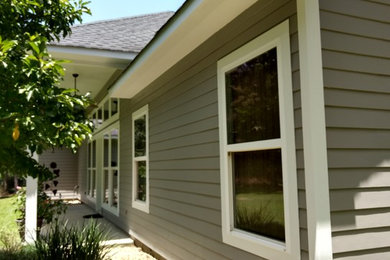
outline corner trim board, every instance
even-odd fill
[[[321,46],[320,23],[320,13],[318,0],[297,0],[298,33],[299,47],[300,70],[302,109],[302,119],[303,137],[306,199],[309,252],[309,259],[314,260],[326,260],[333,259],[332,252],[332,242],[330,218],[330,207],[327,154],[325,112],[323,74]]]

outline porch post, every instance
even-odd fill
[[[26,196],[25,219],[25,241],[28,243],[33,243],[36,238],[37,220],[37,216],[38,184],[38,178],[33,178],[28,176],[26,180]],[[32,157],[38,162],[38,155],[35,153]]]
[[[28,243],[33,243],[36,238],[37,216],[37,196],[38,180],[36,177],[35,179],[29,176],[26,181],[26,198],[25,231],[25,241]]]

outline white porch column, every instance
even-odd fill
[[[26,182],[26,210],[25,219],[25,241],[28,243],[33,243],[36,238],[37,218],[37,198],[38,180],[37,178],[27,177]]]
[[[27,177],[26,182],[26,197],[25,220],[25,241],[28,243],[33,243],[36,238],[37,220],[37,216],[38,184],[38,178]],[[32,157],[38,162],[38,155],[35,153]]]

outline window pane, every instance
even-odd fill
[[[90,186],[91,182],[91,170],[87,170],[87,194],[89,195],[91,192],[91,184]]]
[[[89,141],[87,148],[87,154],[88,168],[92,167],[91,166],[91,147],[92,145]]]
[[[138,161],[137,163],[136,161],[137,167],[137,200],[146,201],[146,195],[147,197],[146,190],[146,161]]]
[[[110,138],[108,134],[105,134],[104,137],[103,148],[104,160],[103,165],[104,167],[108,167],[109,165],[109,138]]]
[[[114,98],[112,99],[111,100],[111,114],[112,116],[116,114],[118,111],[118,99]]]
[[[97,124],[96,126],[97,128],[100,127],[101,123],[102,125],[103,119],[103,115],[102,108],[100,108],[97,112]]]
[[[118,172],[117,170],[113,170],[113,184],[112,195],[111,193],[112,199],[113,207],[117,207],[118,205],[118,199],[119,201],[118,192],[119,192],[118,185]]]
[[[114,167],[118,166],[118,146],[118,129],[115,129],[111,131],[111,166]]]
[[[109,119],[110,115],[109,108],[109,101],[107,100],[104,105],[103,109],[103,113],[104,121],[108,119]]]
[[[91,175],[91,196],[94,197],[96,196],[96,170],[92,170]]]
[[[146,152],[146,116],[144,115],[140,118],[135,120],[134,123],[134,149],[135,157],[144,156],[145,156]]]
[[[94,141],[96,140],[92,141],[92,167],[95,168],[96,166],[96,141]]]
[[[96,111],[93,115],[92,119],[94,128],[97,128],[98,124],[97,123],[97,115]]]
[[[282,241],[285,241],[283,189],[281,153],[280,149],[245,152],[237,152],[232,154],[233,163],[232,167],[233,171],[234,185],[234,216],[235,228],[236,228]]]
[[[103,179],[104,194],[103,203],[104,203],[108,204],[109,192],[109,172],[108,170],[104,170],[104,181]]]
[[[277,67],[276,47],[267,52],[225,73],[226,87],[226,102],[228,143],[231,144],[270,139],[276,138],[280,138],[279,111]]]

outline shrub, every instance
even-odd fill
[[[47,234],[38,238],[35,242],[36,253],[38,258],[43,260],[48,259],[61,259],[68,260],[80,259],[97,260],[104,259],[106,256],[108,246],[102,245],[102,241],[106,239],[106,233],[100,230],[98,225],[95,221],[91,221],[81,229],[81,230],[74,226],[67,226],[67,222],[63,223],[56,221],[52,223]]]

